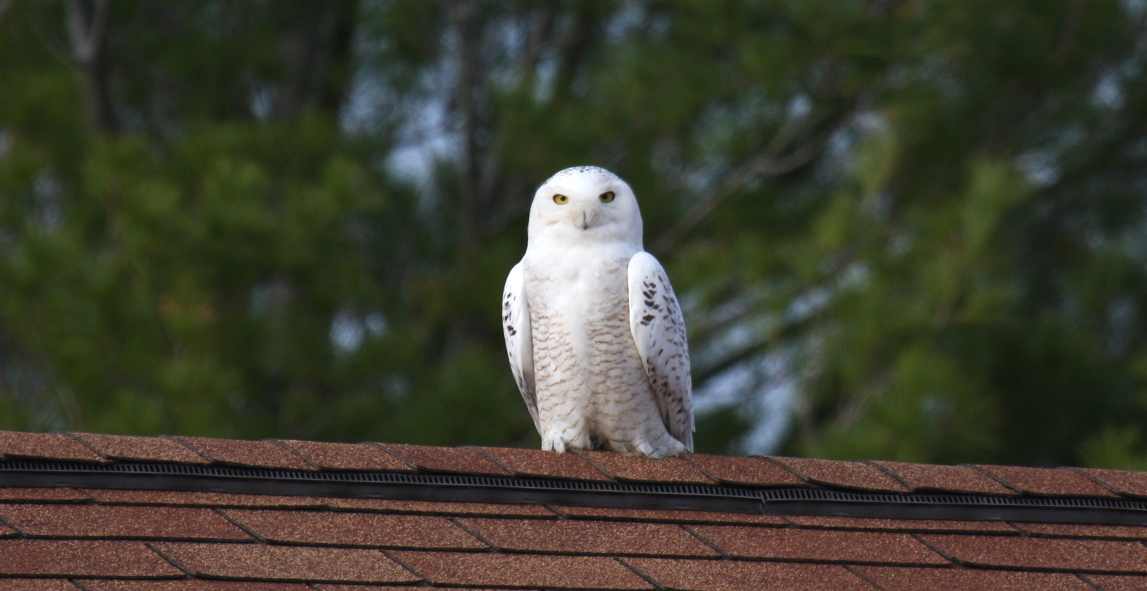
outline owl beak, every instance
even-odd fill
[[[592,207],[584,207],[574,212],[573,219],[574,225],[583,230],[587,230],[593,226],[598,216],[596,211],[593,210]]]

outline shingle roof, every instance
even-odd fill
[[[0,589],[115,591],[363,591],[398,586],[486,589],[865,590],[942,589],[1121,590],[1147,588],[1147,527],[1135,524],[1036,522],[978,519],[906,519],[895,514],[873,517],[640,508],[581,501],[577,494],[561,492],[554,503],[497,503],[317,495],[216,493],[192,480],[181,480],[184,491],[115,487],[119,471],[99,481],[110,488],[75,486],[22,486],[4,466],[43,464],[121,467],[161,462],[187,473],[206,468],[235,466],[294,474],[347,474],[364,471],[402,475],[476,475],[508,482],[530,478],[565,483],[564,490],[667,484],[689,494],[722,488],[868,494],[887,501],[924,494],[971,495],[997,500],[1071,498],[1076,505],[1147,507],[1147,474],[1099,470],[927,465],[766,457],[737,458],[696,454],[656,462],[601,452],[558,454],[533,450],[303,442],[0,432]],[[1087,521],[1074,512],[1062,521]],[[402,494],[419,496],[415,483]]]

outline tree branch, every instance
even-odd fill
[[[106,49],[107,34],[110,10],[110,0],[70,0],[67,5],[67,26],[72,47],[72,57],[79,65],[84,78],[90,115],[97,128],[110,133],[117,133],[121,126],[113,106],[110,89],[110,66]]]
[[[522,55],[520,71],[524,72],[529,86],[533,86],[533,81],[536,77],[537,69],[543,54],[547,48],[547,41],[552,35],[557,15],[556,4],[543,2],[538,13],[531,15],[529,32]]]
[[[695,206],[672,227],[655,240],[650,250],[657,255],[664,254],[673,248],[689,233],[709,218],[725,200],[762,176],[776,176],[788,173],[806,165],[821,152],[836,126],[830,126],[815,137],[784,156],[777,155],[798,133],[793,125],[785,124],[777,133],[761,153],[752,158],[730,173],[718,187],[700,200]]]
[[[474,22],[476,6],[465,0],[458,0],[447,5],[447,13],[457,36],[457,46],[455,50],[457,65],[453,103],[461,134],[461,177],[458,188],[460,202],[457,209],[458,223],[458,247],[460,260],[469,260],[474,254],[473,244],[476,238],[479,191],[479,148],[477,138],[478,127],[475,95],[480,73],[478,33]]]

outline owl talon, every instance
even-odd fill
[[[542,445],[542,449],[548,451],[554,451],[559,453],[563,453],[567,451],[566,442],[557,436],[548,436],[543,439]]]

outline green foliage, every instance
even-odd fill
[[[642,204],[648,248],[666,263],[687,313],[701,416],[696,440],[700,452],[759,451],[928,462],[1072,463],[1143,469],[1147,452],[1142,426],[1147,417],[1147,256],[1143,193],[1147,180],[1144,12],[1135,2],[1055,0],[697,2],[688,0],[447,1],[387,0],[265,4],[199,0],[161,5],[129,0],[113,3],[104,28],[82,16],[101,3],[15,3],[0,12],[0,394],[0,428],[534,446],[538,440],[504,361],[497,308],[502,281],[525,247],[525,213],[535,187],[559,168],[593,162],[629,179]]]

